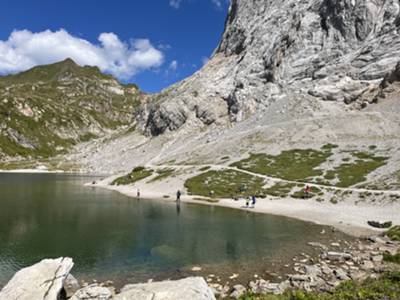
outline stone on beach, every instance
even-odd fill
[[[63,288],[63,284],[74,264],[71,258],[65,257],[54,259],[45,259],[35,265],[22,269],[16,273],[4,288],[0,291],[0,300],[33,300],[37,299],[46,300],[54,300],[59,299],[59,296]]]
[[[70,300],[108,300],[112,299],[112,292],[108,288],[100,286],[96,283],[85,287],[81,289],[74,294]]]
[[[156,282],[144,284],[133,284],[125,286],[121,291],[114,299],[117,300],[128,300],[132,299],[151,300],[161,299],[166,300],[186,299],[197,300],[215,300],[215,297],[212,291],[208,286],[205,280],[201,277],[189,277],[181,280],[173,281]]]

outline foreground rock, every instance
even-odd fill
[[[180,280],[159,282],[141,284],[134,284],[125,286],[120,293],[113,299],[118,300],[129,300],[133,299],[148,300],[161,300],[159,299],[168,300],[184,299],[199,300],[211,300],[215,299],[214,295],[203,278],[199,277],[192,277]]]
[[[46,259],[32,266],[23,269],[17,272],[7,285],[0,291],[0,300],[34,300],[38,299],[45,300],[54,300],[59,299],[63,287],[63,283],[73,266],[73,262],[71,258],[60,258],[56,259]]]
[[[112,294],[111,290],[105,287],[102,287],[97,284],[93,284],[79,290],[72,296],[71,300],[85,300],[89,299],[96,300],[108,300],[112,299]]]

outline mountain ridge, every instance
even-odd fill
[[[53,64],[38,66],[17,74],[0,77],[0,113],[3,117],[0,126],[0,156],[3,160],[13,159],[46,158],[67,152],[76,144],[105,134],[122,126],[130,127],[134,126],[133,118],[135,109],[145,95],[134,85],[122,85],[110,75],[104,74],[96,67],[77,65],[71,58]]]

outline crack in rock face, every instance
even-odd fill
[[[32,266],[22,269],[16,273],[13,277],[1,291],[0,294],[0,300],[28,300],[37,299],[50,300],[59,299],[63,286],[64,280],[68,275],[74,264],[71,258],[60,258],[56,259],[46,259]]]

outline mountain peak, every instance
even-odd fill
[[[70,66],[79,66],[74,60],[68,57],[68,58],[65,59],[55,64],[58,64]]]

